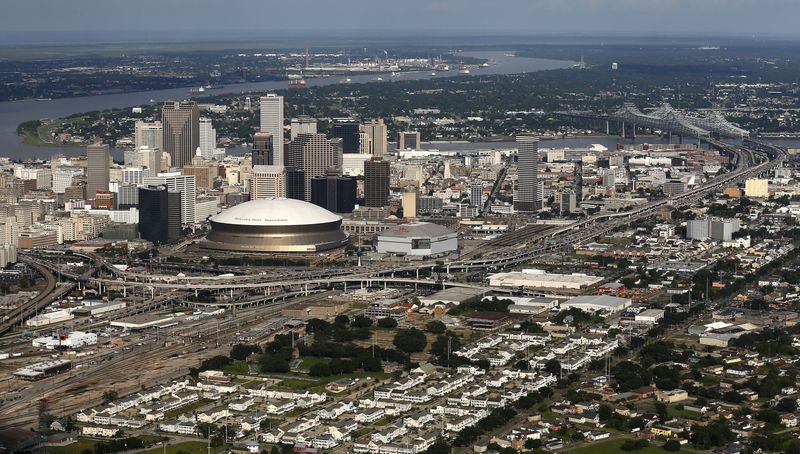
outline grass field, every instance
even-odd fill
[[[207,446],[207,442],[199,441],[193,441],[189,442],[178,443],[174,445],[168,445],[166,449],[166,454],[176,454],[180,452],[188,454],[208,454]],[[141,452],[141,454],[164,454],[164,447],[158,447],[153,449]],[[213,448],[212,446],[211,451],[213,453],[220,452],[223,448]]]
[[[614,454],[624,452],[619,448],[624,442],[624,440],[610,440],[610,441],[594,444],[587,446],[566,451],[571,454]],[[636,454],[664,454],[668,452],[661,448],[660,443],[651,443],[651,445],[643,449],[629,452]],[[682,450],[678,452],[688,453],[693,451]]]
[[[249,365],[244,361],[236,361],[224,367],[223,371],[230,375],[249,375]]]
[[[80,439],[76,442],[66,446],[52,447],[48,449],[48,452],[52,454],[82,454],[83,451],[88,449],[93,452],[98,441],[89,439]],[[146,444],[153,444],[163,439],[161,436],[151,436],[143,435],[136,437],[142,440]],[[159,452],[163,452],[163,448],[160,448]]]
[[[76,442],[66,446],[62,446],[54,447],[49,448],[49,452],[53,454],[80,454],[87,449],[93,451],[96,444],[95,440],[80,439]]]

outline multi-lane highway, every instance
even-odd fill
[[[710,180],[703,185],[667,199],[658,200],[628,211],[593,215],[561,227],[543,229],[539,226],[532,226],[499,238],[494,248],[481,248],[478,253],[458,260],[444,262],[438,261],[416,262],[412,264],[380,263],[365,267],[305,269],[290,273],[279,273],[225,276],[181,276],[133,273],[118,269],[96,254],[79,254],[105,273],[94,276],[85,274],[78,276],[60,269],[53,260],[47,260],[34,253],[24,256],[29,262],[49,269],[75,281],[94,283],[98,285],[129,288],[146,287],[149,291],[162,290],[263,291],[267,296],[277,293],[304,292],[317,288],[334,285],[391,285],[479,287],[473,284],[420,277],[420,269],[439,270],[446,272],[504,268],[526,262],[547,252],[558,251],[575,244],[587,241],[654,215],[659,208],[667,206],[681,207],[689,205],[726,187],[740,183],[746,179],[765,174],[783,163],[787,155],[783,149],[764,143],[749,141],[743,147],[709,139],[709,145],[736,158],[737,169]]]

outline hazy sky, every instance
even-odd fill
[[[266,33],[293,30],[343,31],[420,30],[436,32],[461,31],[522,33],[585,32],[626,33],[759,34],[800,35],[800,0],[278,0],[1,0],[0,31],[132,31],[195,30],[213,37],[223,30],[258,30]]]

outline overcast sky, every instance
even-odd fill
[[[1,0],[0,31],[136,31],[193,30],[213,36],[223,30],[259,30],[266,34],[288,30],[347,31],[367,32],[385,29],[438,32],[459,31],[522,33],[560,33],[583,32],[624,33],[759,34],[800,35],[800,0],[278,0]]]

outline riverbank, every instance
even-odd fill
[[[54,99],[50,101],[38,101],[32,100],[0,103],[0,155],[20,160],[37,158],[48,159],[52,153],[53,147],[25,144],[16,132],[17,126],[25,121],[62,118],[84,112],[100,111],[144,105],[156,105],[170,100],[199,98],[211,96],[266,92],[287,89],[285,80],[242,84],[231,84],[224,87],[208,89],[202,94],[188,94],[189,87],[177,89],[161,90],[109,95]],[[575,62],[534,58],[508,57],[501,51],[489,51],[485,52],[467,52],[465,55],[494,62],[490,66],[477,69],[467,76],[458,74],[458,71],[438,72],[434,75],[427,71],[400,73],[395,77],[383,77],[384,81],[375,82],[376,75],[355,75],[350,77],[351,84],[368,83],[391,83],[395,81],[422,80],[458,77],[479,77],[483,75],[507,75],[570,68]],[[337,84],[341,82],[340,77],[310,79],[306,82],[309,87]],[[115,158],[121,158],[121,152],[117,151]]]

